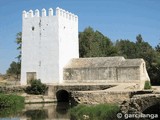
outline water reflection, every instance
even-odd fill
[[[4,109],[0,109],[0,120],[70,120],[70,116],[69,115],[68,110],[70,107],[69,103],[51,103],[47,104],[26,104],[24,108],[20,110],[21,109]],[[158,104],[153,106],[152,106],[144,111],[143,113],[146,114],[158,114],[159,117],[160,115],[160,104]],[[114,119],[117,120],[119,119]],[[157,120],[159,120],[158,118]]]
[[[58,102],[56,107],[56,111],[58,114],[65,115],[68,113],[68,108],[69,110],[70,106],[68,102]]]
[[[17,113],[12,114],[5,116],[0,116],[0,120],[56,120],[54,119],[59,120],[70,120],[70,119],[69,115],[68,110],[70,107],[71,106],[67,103],[57,103],[59,104],[54,103],[50,103],[48,104],[26,104],[24,109]]]
[[[38,120],[36,119],[41,120],[43,120],[48,118],[48,114],[46,110],[26,110],[28,111],[24,112],[23,116],[27,117],[25,118],[30,118],[32,120]]]

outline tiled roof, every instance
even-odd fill
[[[65,67],[66,68],[93,68],[98,67],[96,68],[101,67],[120,67],[135,66],[140,66],[143,61],[143,59],[126,59],[123,57],[95,57],[91,58],[75,58],[70,61]]]

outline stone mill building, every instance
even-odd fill
[[[74,14],[59,8],[57,8],[54,11],[51,7],[48,12],[44,9],[41,10],[43,11],[35,10],[34,13],[31,9],[29,12],[23,11],[22,20],[22,55],[21,78],[21,84],[24,85],[28,84],[31,79],[40,79],[44,83],[48,84],[67,83],[114,83],[131,82],[136,83],[140,85],[144,85],[144,81],[149,80],[149,78],[146,69],[145,63],[143,59],[126,59],[123,57],[117,57],[83,58],[79,58],[79,53],[78,30],[78,16]]]

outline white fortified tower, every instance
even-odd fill
[[[78,30],[78,16],[59,8],[56,8],[55,14],[52,8],[50,8],[47,16],[46,9],[42,9],[42,11],[41,16],[39,10],[35,10],[35,14],[31,9],[29,12],[23,11],[23,15],[22,36],[22,54],[21,75],[21,83],[22,85],[26,85],[32,79],[40,79],[44,83],[62,83],[63,81],[63,67],[68,63],[70,59],[79,57]]]

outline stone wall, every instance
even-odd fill
[[[88,82],[92,83],[95,81],[98,83],[105,81],[107,83],[118,83],[127,82],[134,83],[138,83],[141,89],[143,89],[145,80],[150,80],[150,79],[146,70],[145,61],[142,59],[126,59],[123,57],[101,57],[97,58],[85,58],[73,59],[65,66],[64,71],[64,82],[69,83],[77,81],[79,84],[79,82],[84,83]]]
[[[90,84],[92,85],[86,84],[87,85],[83,84],[85,85],[79,85],[73,84],[75,85],[56,85],[52,86],[54,85],[49,85],[48,88],[48,92],[47,90],[46,95],[51,96],[52,96],[56,97],[56,93],[60,90],[64,90],[70,93],[76,91],[89,91],[98,90],[102,90],[110,88],[114,86],[117,86],[115,85],[101,85],[103,84],[100,85],[96,84],[98,85],[94,84]]]
[[[111,103],[120,104],[125,100],[129,100],[130,98],[131,93],[127,92],[112,92],[98,91],[100,92],[96,91],[98,92],[94,91],[91,92],[87,91],[75,91],[77,92],[72,92],[72,103],[77,104],[94,104],[107,103]]]
[[[98,68],[81,68],[69,69],[65,69],[64,72],[64,79],[66,83],[68,79],[68,81],[71,80],[76,80],[85,82],[85,80],[90,80],[91,82],[95,80],[105,80],[115,82],[122,82],[131,80],[135,81],[133,80],[139,80],[140,78],[140,68],[138,67],[130,67],[126,68],[128,67],[115,68],[109,67],[111,68],[104,68],[106,67],[101,68],[97,67]]]
[[[27,87],[21,86],[0,86],[0,93],[8,93],[6,94],[11,93],[24,93],[25,92],[25,88]]]
[[[159,104],[160,104],[160,94],[145,94],[141,95],[134,95],[131,99],[127,101],[123,101],[123,103],[121,105],[121,112],[125,114],[130,113],[143,113],[143,111],[144,111],[148,108],[154,105]]]

